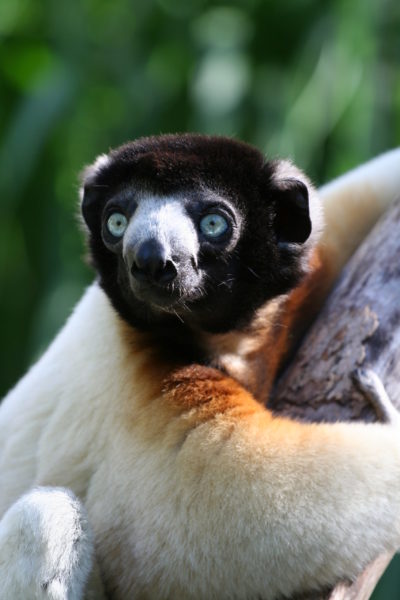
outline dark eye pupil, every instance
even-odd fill
[[[211,237],[216,238],[222,235],[228,228],[228,224],[225,218],[218,214],[211,214],[204,216],[200,223],[200,228],[204,235]]]
[[[116,213],[112,213],[108,219],[107,223],[107,227],[110,233],[116,237],[121,237],[126,229],[127,225],[127,221],[126,217],[122,214]]]

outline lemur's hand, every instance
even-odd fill
[[[371,369],[365,369],[359,368],[352,372],[352,378],[355,384],[368,401],[372,404],[381,420],[391,424],[400,426],[400,414],[396,407],[393,404],[387,393],[382,381],[375,371]]]
[[[83,505],[70,491],[60,488],[34,488],[16,501],[8,510],[0,521],[0,600],[26,600],[30,598],[45,600],[83,600],[87,581],[92,568],[93,554],[93,540]]]

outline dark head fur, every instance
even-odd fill
[[[102,286],[120,315],[133,326],[145,329],[187,328],[213,332],[223,332],[247,326],[257,310],[272,298],[286,293],[298,284],[305,271],[309,252],[319,228],[319,213],[313,190],[305,176],[287,161],[267,161],[258,150],[244,143],[227,138],[185,134],[144,138],[129,143],[101,157],[84,172],[82,210],[88,228],[91,256]],[[182,283],[182,297],[166,311],[158,311],[132,291],[126,271],[127,267],[120,253],[111,251],[104,241],[105,208],[121,193],[127,201],[144,193],[161,197],[184,197],[185,209],[196,224],[196,203],[211,195],[226,201],[233,210],[238,230],[237,239],[231,248],[223,244],[209,252],[209,245],[198,239],[199,252],[195,259],[197,272],[204,272],[198,294],[186,291]]]

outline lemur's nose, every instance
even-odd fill
[[[177,276],[177,270],[173,262],[168,257],[165,247],[157,240],[150,239],[141,243],[135,251],[131,268],[131,273],[137,280],[142,281],[151,280],[154,282],[164,284],[171,282]]]

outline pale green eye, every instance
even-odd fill
[[[211,213],[202,218],[200,222],[200,228],[203,234],[211,238],[216,238],[220,236],[228,230],[228,224],[225,218],[218,214],[213,214]]]
[[[107,228],[110,233],[115,237],[122,237],[127,227],[128,222],[126,217],[121,213],[116,212],[111,214],[107,221]]]

